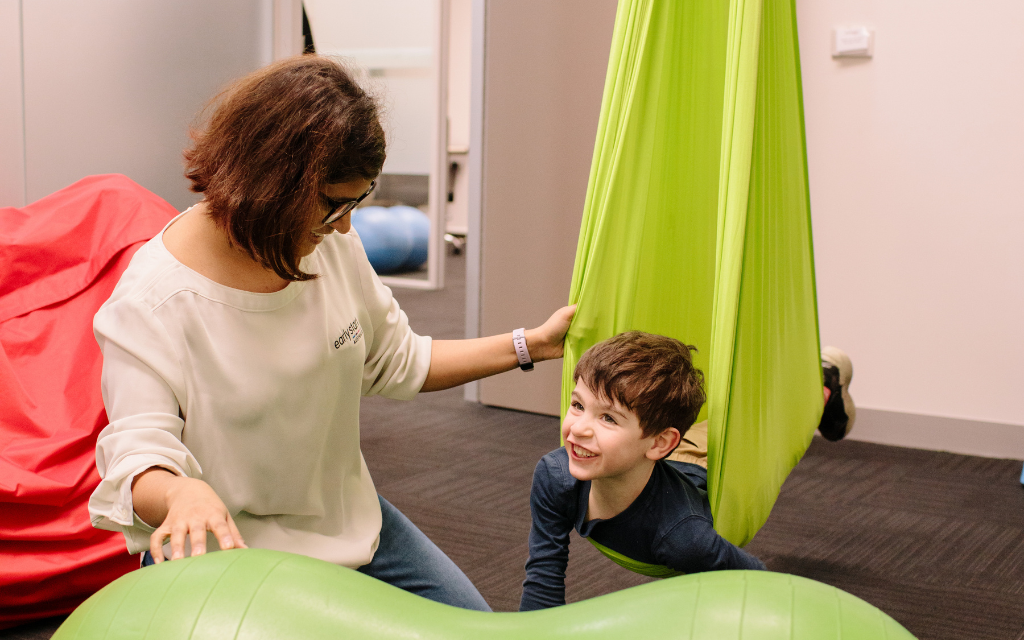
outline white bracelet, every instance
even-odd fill
[[[514,347],[519,363],[520,369],[524,371],[531,371],[534,367],[532,360],[527,347],[524,328],[520,328],[513,331],[513,341]]]

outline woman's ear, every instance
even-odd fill
[[[680,433],[675,427],[671,427],[654,436],[652,445],[646,454],[646,457],[653,460],[659,460],[663,458],[673,451],[679,444],[681,437]]]

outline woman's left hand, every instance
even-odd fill
[[[509,333],[489,337],[459,340],[432,340],[430,367],[421,391],[435,391],[452,387],[516,368],[519,362]],[[527,347],[533,361],[538,362],[562,357],[564,339],[575,311],[575,304],[558,309],[542,326],[525,332]]]
[[[541,326],[526,332],[527,347],[534,362],[560,358],[563,354],[564,339],[576,309],[576,305],[564,306],[555,312]]]

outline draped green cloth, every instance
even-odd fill
[[[574,366],[585,349],[620,332],[634,329],[672,336],[699,348],[695,360],[706,376],[708,400],[701,418],[709,419],[709,497],[717,531],[735,544],[746,544],[764,523],[787,475],[806,450],[822,413],[822,386],[796,20],[794,0],[620,0],[570,297],[579,306],[565,343],[562,412],[567,408]]]

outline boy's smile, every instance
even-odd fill
[[[578,445],[571,445],[572,449],[572,453],[577,457],[584,458],[596,457],[597,454],[593,453]]]

